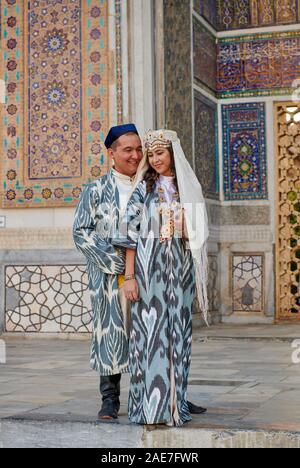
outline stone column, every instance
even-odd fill
[[[142,135],[146,130],[155,128],[155,94],[154,61],[153,6],[152,0],[128,0],[128,50],[128,61],[129,65],[128,74],[129,119],[135,123]]]

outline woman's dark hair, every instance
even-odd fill
[[[151,193],[154,189],[154,186],[159,176],[155,169],[150,166],[144,177],[144,181],[146,181],[146,183],[147,193]],[[171,169],[174,174],[174,182],[176,190],[178,191],[178,184],[176,170],[175,166],[174,153],[172,145],[171,146],[167,148],[170,153],[172,162],[171,163]]]

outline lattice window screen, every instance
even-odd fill
[[[277,152],[277,207],[278,211],[277,222],[277,237],[276,256],[277,278],[277,321],[300,321],[300,103],[293,102],[291,103],[276,103],[275,107]]]

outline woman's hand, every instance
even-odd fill
[[[186,220],[184,213],[184,209],[183,211],[183,223],[184,227],[183,232],[183,240],[188,241],[189,241],[189,236],[187,227]]]
[[[124,293],[126,298],[131,301],[134,302],[140,301],[139,300],[139,288],[136,279],[132,279],[132,280],[125,281],[123,288]]]
[[[174,225],[175,231],[182,236],[184,223],[184,215],[183,210],[182,208],[175,210]]]
[[[175,231],[180,234],[180,238],[181,236],[183,240],[188,240],[188,232],[185,217],[185,212],[184,208],[181,208],[176,214],[174,222]]]

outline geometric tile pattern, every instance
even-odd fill
[[[223,136],[223,166],[224,188],[225,200],[268,199],[267,176],[266,143],[265,138],[265,103],[238,103],[236,104],[222,106]]]
[[[25,89],[28,89],[28,98],[24,100],[28,108],[24,112],[28,119],[26,128],[25,171],[27,182],[34,180],[67,179],[81,177],[83,168],[82,161],[82,153],[83,121],[78,117],[82,115],[82,100],[81,91],[83,75],[83,67],[81,49],[74,44],[80,44],[82,32],[80,17],[81,0],[66,0],[60,12],[62,16],[58,17],[59,11],[43,7],[37,2],[30,2],[26,13],[31,19],[28,23],[24,22],[25,44],[25,67],[30,67],[30,73],[26,74]],[[55,22],[50,22],[56,12]],[[61,62],[65,66],[60,69]],[[69,35],[65,26],[68,25]],[[75,74],[79,75],[77,80]]]
[[[248,254],[234,254],[232,257],[232,276],[233,312],[264,313],[264,255]]]
[[[218,0],[218,27],[220,30],[233,29],[243,28],[251,25],[250,0]]]
[[[45,333],[90,333],[92,329],[92,311],[90,303],[90,297],[86,267],[81,265],[67,266],[55,266],[7,266],[5,273],[5,331],[10,332]],[[219,311],[218,264],[218,256],[209,255],[209,298],[210,312]]]
[[[196,174],[202,185],[205,197],[215,199],[219,199],[219,175],[218,152],[218,114],[217,105],[195,90],[194,102],[195,116],[195,160]]]
[[[70,333],[90,333],[92,329],[92,314],[86,267],[81,265],[72,266],[7,266],[5,276],[5,330],[9,332]]]
[[[108,162],[105,154],[103,142],[108,126],[109,59],[108,54],[108,0],[36,0],[20,2],[16,0],[5,0],[1,8],[3,32],[1,43],[0,71],[6,83],[6,102],[2,112],[0,137],[1,159],[1,195],[3,208],[75,206],[81,193],[81,186],[107,172]]]
[[[277,209],[276,262],[277,279],[276,283],[277,297],[277,321],[300,321],[300,155],[300,105],[296,102],[276,103],[276,119],[275,123],[276,129],[277,152],[276,156],[277,166],[277,184],[276,191],[278,199]]]
[[[261,96],[291,94],[294,90],[293,85],[294,81],[300,77],[300,62],[299,58],[300,50],[300,31],[291,31],[283,33],[273,33],[230,38],[222,38],[218,40],[217,51],[218,72],[217,73],[217,85],[218,97],[223,98],[249,96]]]

